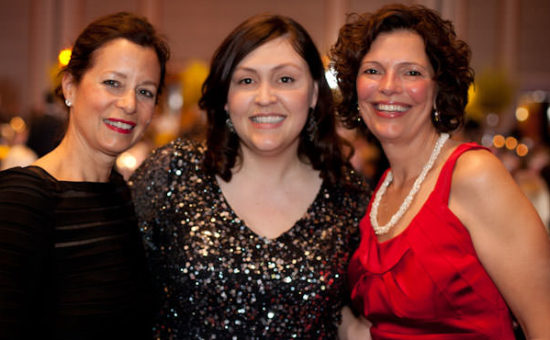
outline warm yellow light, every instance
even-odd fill
[[[505,138],[501,135],[495,135],[493,138],[493,145],[497,148],[502,148],[504,146],[505,142]]]
[[[511,150],[515,149],[518,144],[518,142],[516,138],[511,136],[506,138],[505,143],[507,149]]]
[[[529,151],[529,150],[526,144],[521,143],[517,146],[516,150],[516,154],[521,157],[526,156]]]
[[[58,56],[58,60],[61,66],[67,66],[70,60],[72,51],[70,48],[66,48],[66,49],[61,50]]]
[[[0,145],[0,160],[1,160],[7,156],[10,150],[10,147],[7,145]]]
[[[123,169],[129,169],[133,171],[137,166],[137,161],[135,157],[135,156],[128,152],[124,152],[117,158],[116,163],[117,167]]]
[[[520,122],[526,121],[528,119],[529,115],[529,111],[524,107],[517,107],[515,115],[516,115],[516,119]]]
[[[19,133],[23,132],[26,128],[26,124],[24,120],[20,117],[16,116],[11,119],[9,125],[10,123],[10,127],[16,132]]]

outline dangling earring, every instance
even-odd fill
[[[432,118],[434,122],[435,123],[439,123],[440,121],[440,114],[434,107],[433,114],[433,118]]]
[[[230,115],[226,113],[227,119],[226,117],[225,123],[230,133],[234,133],[236,132],[233,124],[229,116]]]
[[[357,104],[357,112],[355,117],[355,121],[358,123],[362,122],[361,121],[360,108],[359,104]]]
[[[70,108],[72,104],[70,100],[69,99],[65,99],[65,102],[66,106]]]
[[[440,115],[440,114],[437,109],[436,100],[436,98],[434,98],[433,105],[432,116],[432,120],[435,125],[439,124],[441,120]]]
[[[313,116],[314,109],[310,107],[308,111],[308,119],[306,129],[307,134],[310,141],[312,142],[314,141],[317,134],[317,123],[316,123],[314,115]]]

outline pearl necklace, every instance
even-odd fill
[[[441,134],[436,143],[428,161],[423,167],[421,172],[415,181],[412,188],[396,213],[391,218],[387,225],[379,226],[377,220],[378,210],[381,199],[390,183],[392,182],[393,178],[391,170],[388,173],[376,194],[370,213],[370,221],[376,235],[380,235],[386,233],[395,225],[408,209],[415,195],[418,191],[427,174],[434,164],[443,146],[449,137],[448,133]]]

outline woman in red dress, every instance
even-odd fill
[[[366,126],[380,143],[391,166],[383,176],[361,224],[362,240],[348,267],[354,307],[372,323],[371,332],[373,339],[513,339],[512,311],[529,339],[550,339],[550,244],[542,223],[536,212],[499,160],[485,148],[473,143],[461,143],[448,136],[463,123],[468,90],[474,79],[469,64],[471,52],[467,44],[457,39],[451,22],[442,19],[436,12],[421,6],[389,5],[372,14],[354,15],[342,28],[332,54],[343,98],[338,111],[350,126]]]

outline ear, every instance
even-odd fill
[[[74,99],[76,91],[76,87],[77,87],[73,76],[72,75],[68,73],[64,73],[61,80],[62,90],[64,97],[73,103],[74,103]]]
[[[318,84],[319,83],[315,82],[313,84],[313,89],[311,101],[310,106],[311,108],[315,108],[318,98],[318,92],[319,92],[318,88]]]

